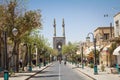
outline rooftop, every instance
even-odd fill
[[[113,16],[115,17],[120,14],[120,12],[118,12],[118,13]]]
[[[99,29],[109,29],[111,27],[98,27],[98,28],[94,30],[94,32],[98,30]],[[113,25],[112,28],[114,29]]]

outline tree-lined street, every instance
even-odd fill
[[[0,80],[40,80],[98,80],[114,80],[112,79],[119,80],[120,78],[120,14],[119,10],[117,11],[112,11],[118,7],[114,8],[112,7],[119,6],[120,1],[114,0],[109,1],[105,0],[100,0],[96,1],[94,0],[90,1],[84,0],[0,0]],[[109,17],[106,20],[105,17]]]

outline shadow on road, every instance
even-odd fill
[[[59,75],[53,75],[55,74],[51,75],[47,75],[35,76],[32,78],[40,78],[51,77],[59,77]]]
[[[74,67],[71,69],[81,68],[83,67]]]

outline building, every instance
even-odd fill
[[[117,56],[116,57],[116,61],[117,60],[116,64],[120,64],[120,51],[119,53],[120,49],[119,47],[120,45],[120,12],[118,12],[114,17],[114,28],[115,36],[112,40],[112,41],[117,43],[116,49],[114,50],[113,55]],[[115,52],[116,51],[118,52]]]
[[[114,26],[113,28],[112,23],[110,27],[98,27],[94,32],[94,33],[96,40],[96,45],[100,47],[99,59],[99,63],[102,63],[107,66],[111,66],[115,64],[116,60],[115,62],[115,56],[111,54],[108,50],[110,48],[112,44],[110,41],[111,38],[114,37]]]
[[[114,27],[115,37],[119,37],[120,35],[120,12],[118,13],[114,16]]]
[[[108,40],[111,39],[114,35],[114,27],[110,26],[111,27],[98,27],[94,32],[95,37],[97,42],[95,43],[98,45],[102,45],[100,44],[105,45],[109,44],[110,41]]]
[[[54,31],[53,44],[53,49],[56,49],[58,52],[58,59],[60,59],[61,60],[63,56],[62,55],[62,46],[65,45],[66,41],[65,32],[65,27],[64,18],[62,22],[63,36],[58,37],[57,35],[56,37],[56,20],[54,18],[54,25],[53,23]]]

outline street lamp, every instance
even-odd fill
[[[38,57],[37,46],[38,45],[34,44],[36,52],[36,67],[38,64],[38,58],[37,55]]]
[[[15,28],[13,28],[12,32],[14,36],[17,36],[18,32],[19,31]]]
[[[32,69],[31,58],[32,58],[31,55],[31,43],[29,46],[29,70],[31,73]]]
[[[83,43],[81,43],[81,59],[82,65],[82,69],[84,69],[83,57]]]
[[[44,48],[42,48],[42,52],[44,57],[43,62],[44,66],[46,66],[46,49]]]
[[[95,38],[93,33],[90,32],[90,34],[89,32],[86,38],[86,41],[89,41],[90,39],[89,35],[91,34],[93,37],[94,49],[94,74],[97,75],[98,73],[97,69],[97,65],[96,56],[97,58],[96,51],[96,38]]]
[[[7,66],[8,62],[7,64],[8,60],[7,49],[7,36],[6,31],[3,32],[4,38],[4,47],[5,59],[5,65],[4,76],[4,80],[9,80],[8,65]]]
[[[16,61],[15,64],[15,71],[16,69],[18,73],[18,66],[19,68],[18,59],[18,54],[16,52],[16,41],[15,36],[17,36],[18,32],[19,31],[15,28],[13,28],[12,32],[14,36],[14,43],[13,54],[15,54],[14,57],[16,55],[17,58],[14,58],[14,61]]]

